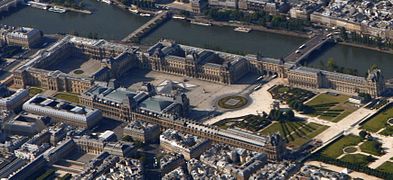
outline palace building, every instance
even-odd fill
[[[138,111],[146,113],[152,116],[163,116],[170,119],[175,119],[186,116],[189,109],[189,100],[184,93],[177,93],[171,96],[157,95],[154,88],[150,83],[145,83],[143,90],[137,92],[128,90],[125,88],[119,87],[119,88],[107,86],[107,87],[96,85],[81,95],[80,100],[80,104],[90,107],[102,110],[103,116],[114,119],[128,122],[132,120],[132,112]]]
[[[222,84],[231,84],[235,83],[248,73],[275,75],[281,78],[288,78],[290,85],[300,87],[313,89],[328,88],[348,93],[365,92],[377,97],[384,91],[384,79],[380,70],[369,71],[369,77],[366,78],[299,66],[290,62],[286,62],[282,59],[278,59],[252,55],[244,56],[183,45],[170,40],[162,40],[152,46],[145,51],[140,50],[139,48],[122,44],[109,42],[104,40],[95,40],[68,35],[52,46],[40,51],[25,64],[14,72],[14,82],[17,87],[36,86],[55,91],[63,91],[80,94],[93,87],[96,81],[107,81],[118,78],[131,69],[138,68],[194,78]],[[81,64],[79,68],[74,65],[67,65],[68,61]],[[70,71],[70,67],[79,69]],[[89,67],[83,70],[83,66]]]
[[[0,42],[3,42],[8,44],[9,45],[14,45],[21,46],[27,48],[35,47],[41,43],[43,37],[42,32],[36,29],[25,27],[9,27],[11,26],[4,27],[4,26],[0,28]]]
[[[23,66],[14,71],[13,75],[14,79],[14,84],[18,87],[23,88],[27,86],[38,86],[48,90],[63,91],[74,93],[81,93],[92,87],[94,81],[107,81],[110,79],[119,77],[125,72],[138,65],[135,53],[137,49],[134,47],[110,42],[103,40],[96,40],[72,36],[67,36],[50,47],[40,51]],[[82,70],[71,71],[75,64],[79,64],[80,68],[87,67]],[[93,71],[91,72],[84,72],[86,71]]]
[[[92,127],[98,123],[102,118],[102,114],[100,110],[96,109],[88,108],[83,106],[75,105],[66,101],[54,98],[41,95],[36,95],[29,100],[23,104],[23,110],[38,115],[47,116],[57,122],[63,122],[70,125],[80,127],[88,128]]]
[[[312,68],[302,67],[297,67],[288,71],[288,80],[290,85],[293,86],[302,88],[315,89],[325,88],[332,89],[346,93],[352,94],[361,93],[367,93],[373,96],[379,96],[383,92],[384,88],[384,77],[379,69],[369,70],[367,78],[356,76],[340,73],[326,71]]]
[[[284,60],[250,55],[244,56],[182,45],[168,40],[162,40],[144,51],[136,47],[99,40],[95,40],[71,36],[67,36],[50,47],[40,51],[14,72],[14,84],[19,87],[38,86],[44,89],[69,92],[81,94],[79,104],[94,109],[99,109],[102,116],[127,122],[137,120],[160,125],[160,129],[172,129],[216,142],[220,142],[258,152],[266,153],[269,160],[281,160],[287,153],[285,142],[279,134],[261,136],[234,129],[227,130],[209,126],[184,118],[189,111],[190,105],[189,100],[185,94],[177,91],[166,94],[158,90],[149,83],[144,83],[141,89],[137,91],[117,86],[114,80],[133,68],[139,68],[176,75],[189,77],[221,84],[233,84],[237,82],[248,73],[272,75],[282,78],[287,78],[291,86],[310,89],[328,88],[347,93],[368,93],[373,96],[380,96],[384,89],[384,77],[379,69],[370,70],[367,78],[299,66]],[[24,108],[33,111],[38,111],[42,113],[52,113],[53,109],[59,108],[63,103],[52,103],[58,101],[43,97],[37,96],[25,104]],[[76,112],[82,119],[74,123],[79,126],[92,126],[95,121],[89,123],[89,113],[78,114],[80,108],[74,106]],[[65,111],[74,117],[76,113],[71,110],[65,110],[61,117],[56,117],[64,121],[68,121]],[[109,81],[108,85],[98,85],[103,83],[97,83]]]
[[[146,53],[141,53],[139,58],[143,64],[144,62],[146,68],[156,71],[172,74],[196,78],[199,79],[214,82],[225,84],[230,84],[235,82],[245,75],[248,71],[248,62],[246,58],[242,56],[209,50],[177,44],[173,41],[163,40],[149,48]]]

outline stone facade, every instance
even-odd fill
[[[47,116],[57,122],[62,122],[70,125],[79,127],[88,128],[95,126],[102,118],[102,114],[100,110],[72,104],[66,101],[54,98],[41,95],[36,95],[29,100],[23,104],[23,110],[31,113],[43,116]]]
[[[182,154],[186,160],[189,160],[195,158],[199,158],[199,157],[203,152],[209,148],[210,148],[212,142],[209,140],[187,134],[180,133],[174,130],[170,129],[169,129],[165,131],[160,135],[160,147],[168,151]]]
[[[4,28],[0,29],[0,40],[7,43],[9,45],[14,45],[21,46],[26,48],[30,48],[36,46],[40,44],[42,39],[42,32],[36,29],[24,27],[14,28],[15,27],[11,27],[7,28]]]
[[[57,91],[63,91],[80,94],[81,93],[92,87],[94,81],[98,80],[101,81],[107,81],[112,78],[117,78],[130,69],[138,65],[135,53],[136,49],[126,45],[111,43],[104,40],[95,40],[72,36],[67,36],[52,46],[39,52],[36,56],[28,60],[28,63],[13,72],[14,83],[17,87],[36,86],[41,87],[45,89]],[[101,65],[100,69],[89,77],[77,77],[62,72],[58,70],[54,71],[46,70],[46,68],[56,63],[60,63],[72,56],[84,56],[95,60],[100,61]]]
[[[208,50],[200,48],[192,47],[178,44],[172,41],[167,40],[163,40],[149,48],[146,53],[141,53],[140,58],[142,63],[147,64],[143,66],[152,70],[166,73],[195,78],[203,80],[225,84],[230,84],[235,82],[245,75],[249,71],[248,62],[245,57],[227,53]]]
[[[366,78],[344,74],[303,67],[299,67],[293,69],[288,72],[288,80],[290,85],[297,87],[311,89],[316,89],[325,88],[332,89],[346,93],[350,94],[363,93],[367,93],[373,96],[380,96],[384,89],[384,78],[379,68],[368,72],[368,77]]]
[[[366,92],[375,96],[379,96],[384,88],[383,78],[378,78],[377,81],[363,81],[361,77],[349,76],[339,73],[329,72],[323,71],[322,75],[315,72],[319,70],[304,70],[310,68],[297,67],[292,63],[279,59],[251,55],[243,56],[222,52],[182,45],[170,40],[163,40],[150,47],[147,51],[142,51],[137,48],[115,43],[111,43],[103,40],[94,40],[72,36],[67,36],[51,47],[42,51],[23,66],[17,69],[14,73],[14,82],[17,87],[38,86],[48,90],[63,91],[80,94],[86,91],[92,87],[95,81],[108,81],[113,78],[118,78],[126,72],[133,68],[141,68],[176,75],[189,77],[222,84],[231,84],[235,83],[248,73],[255,73],[261,75],[276,75],[281,78],[288,78],[292,85],[302,87],[315,89],[318,88],[330,88],[348,93]],[[76,54],[82,54],[101,62],[101,69],[88,78],[75,77],[60,71],[53,71],[45,70],[44,68],[63,59]]]
[[[130,136],[134,140],[140,141],[144,143],[151,143],[158,142],[160,133],[160,126],[156,124],[144,123],[146,122],[136,120],[131,122],[123,129],[123,136]]]
[[[358,22],[353,22],[335,17],[330,16],[326,16],[320,13],[316,12],[310,14],[310,20],[311,22],[320,24],[331,27],[342,27],[349,31],[361,34],[367,34],[372,36],[390,39],[393,39],[393,30],[388,28],[380,28],[368,26],[367,24],[363,24]]]
[[[15,91],[8,89],[4,84],[0,84],[0,111],[12,112],[12,111],[16,112],[20,110],[22,105],[29,97],[28,90],[24,89],[20,89]]]

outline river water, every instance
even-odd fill
[[[237,53],[260,53],[268,57],[273,57],[277,58],[284,57],[294,50],[306,41],[306,39],[265,32],[253,31],[249,33],[234,32],[232,27],[204,26],[195,25],[184,21],[171,20],[160,27],[141,41],[145,44],[152,44],[163,38],[173,39],[180,43],[200,47]],[[64,14],[58,14],[39,9],[28,7],[23,8],[1,19],[0,24],[5,24],[15,26],[24,26],[33,27],[41,30],[45,33],[70,33],[77,32],[84,37],[90,33],[97,33],[100,38],[115,40],[120,40],[149,20],[149,18],[137,16],[111,5],[90,0],[85,0],[88,9],[93,11],[92,15],[68,12]],[[325,65],[329,58],[333,58],[337,65],[345,67],[357,69],[362,76],[372,64],[377,64],[383,71],[386,78],[393,78],[393,70],[389,69],[393,66],[393,55],[365,49],[341,45],[337,45],[326,50],[321,54],[308,62],[308,66],[319,67],[322,61]]]
[[[319,68],[322,62],[327,66],[327,60],[331,58],[335,63],[335,64],[339,66],[348,68],[357,69],[359,73],[359,76],[364,76],[371,65],[376,64],[382,71],[386,79],[393,78],[393,54],[390,54],[372,50],[361,48],[337,44],[331,48],[326,50],[314,59],[308,62],[307,66],[315,67]]]
[[[279,58],[288,55],[293,50],[300,46],[306,39],[258,31],[254,31],[247,33],[235,32],[232,27],[206,26],[195,25],[184,21],[171,21],[165,24],[143,40],[142,43],[146,43],[150,44],[155,42],[161,38],[167,38],[175,40],[180,43],[206,48],[222,50],[231,52],[252,53],[260,53],[265,56]]]
[[[100,38],[111,39],[121,39],[149,20],[149,18],[137,16],[130,13],[125,10],[122,10],[117,7],[95,1],[87,0],[89,1],[84,1],[87,9],[93,11],[93,15],[89,15],[80,13],[68,12],[63,14],[55,13],[40,9],[29,7],[25,7],[7,16],[0,20],[1,24],[16,26],[24,26],[33,27],[41,30],[45,33],[69,33],[78,32],[80,36],[85,36],[91,33],[97,33]]]

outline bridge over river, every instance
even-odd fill
[[[298,64],[299,64],[305,59],[310,56],[313,52],[320,49],[327,43],[334,41],[333,37],[329,34],[322,33],[316,35],[300,47],[291,53],[286,57],[283,59],[287,62],[292,62]]]
[[[0,2],[0,13],[3,12],[9,11],[11,9],[9,8],[14,8],[18,6],[19,5],[24,4],[24,1],[22,0],[4,0]]]
[[[171,17],[171,13],[166,11],[159,13],[154,17],[143,25],[141,26],[122,40],[124,42],[139,42],[141,38],[142,38],[155,29],[170,18]]]

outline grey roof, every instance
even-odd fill
[[[118,88],[116,89],[99,86],[95,86],[86,92],[86,94],[91,95],[95,95],[104,100],[108,100],[112,102],[118,103],[122,103],[124,99],[128,99],[130,96],[131,98],[133,97],[137,94],[124,88]]]
[[[3,98],[8,97],[14,93],[15,92],[10,91],[5,85],[1,84],[0,85],[0,97]]]
[[[150,97],[140,103],[140,107],[151,110],[152,111],[160,112],[164,110],[166,108],[173,103],[173,102],[162,99],[159,99],[154,97]]]
[[[108,94],[104,97],[107,98],[109,98],[111,100],[116,101],[120,103],[121,102],[125,99],[128,99],[129,97],[133,97],[137,94],[136,93],[129,91],[123,88],[119,88],[115,90],[113,90]]]

